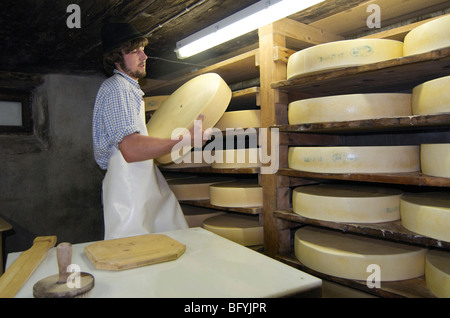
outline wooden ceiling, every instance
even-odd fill
[[[242,37],[192,58],[181,61],[177,60],[174,50],[177,41],[258,1],[255,0],[89,0],[2,0],[2,9],[0,13],[0,37],[2,41],[0,72],[53,73],[87,74],[101,72],[100,64],[101,56],[100,28],[105,21],[117,20],[130,22],[139,30],[148,36],[149,42],[146,52],[149,57],[148,64],[148,78],[158,78],[184,68],[193,68],[197,64],[204,64],[218,57],[237,53],[257,44],[257,32],[252,32]],[[375,3],[381,6],[384,26],[449,8],[449,0],[369,0],[328,0],[321,4],[299,13],[294,14],[290,18],[345,37],[351,37],[366,32],[365,22],[368,15],[366,8],[369,3]],[[66,12],[69,4],[77,4],[81,10],[81,28],[69,28],[66,22],[72,11]]]

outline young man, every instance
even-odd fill
[[[144,93],[140,88],[138,80],[146,76],[146,55],[144,51],[147,41],[134,27],[126,23],[112,23],[104,26],[101,33],[104,55],[103,62],[105,70],[111,77],[104,81],[98,91],[93,112],[93,142],[95,159],[101,169],[107,169],[103,182],[102,193],[105,230],[105,239],[109,239],[186,228],[187,224],[178,202],[161,173],[154,164],[153,159],[170,152],[180,140],[154,138],[147,135],[143,97]]]

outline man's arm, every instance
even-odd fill
[[[125,160],[130,163],[133,162],[142,161],[156,158],[171,152],[174,146],[184,139],[181,135],[178,139],[165,139],[137,134],[133,133],[124,137],[119,144],[119,148]],[[200,115],[198,120],[194,122],[194,125],[189,132],[189,139],[193,146],[194,138],[194,131],[198,132],[201,131],[202,137],[206,135],[204,140],[203,137],[203,145],[208,138],[208,133],[206,134],[201,129],[201,126],[203,115]]]

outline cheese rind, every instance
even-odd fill
[[[261,111],[259,110],[242,110],[240,111],[233,111],[225,112],[215,126],[217,128],[224,131],[228,128],[230,129],[243,128],[248,128],[253,127],[257,128],[261,126],[261,121],[260,117]]]
[[[411,30],[404,38],[404,47],[403,52],[404,56],[423,53],[442,48],[450,46],[450,15],[446,15],[421,25]]]
[[[262,188],[256,181],[246,180],[239,180],[241,181],[230,182],[219,184],[210,185],[210,202],[212,205],[224,207],[259,207],[263,205],[263,193]]]
[[[339,146],[337,147],[290,147],[288,153],[288,165],[291,169],[310,172],[323,173],[389,173],[412,172],[420,170],[420,161],[419,146],[369,146],[365,147],[353,146]]]
[[[259,224],[259,220],[258,216],[254,216],[226,214],[206,219],[203,223],[204,230],[205,229],[239,244],[246,246],[262,245],[264,242],[263,226]]]
[[[204,115],[202,126],[203,130],[213,127],[224,113],[231,99],[232,92],[226,83],[218,74],[212,73],[207,73],[198,76],[185,83],[169,96],[157,109],[147,124],[148,135],[160,138],[170,138],[174,135],[179,135],[192,127],[195,120],[202,114]],[[185,146],[180,150],[174,150],[169,154],[156,158],[161,163],[168,163],[181,158],[188,153],[192,146]]]
[[[423,174],[431,176],[439,177],[450,178],[450,144],[422,144],[420,151],[421,169]]]
[[[400,219],[400,198],[403,191],[388,188],[359,186],[341,184],[333,185],[321,184],[319,185],[302,186],[294,189],[292,195],[292,200],[293,212],[308,218],[337,222],[376,223],[394,221]]]
[[[410,231],[436,239],[450,242],[450,194],[445,192],[441,193],[435,192],[426,192],[424,193],[419,193],[403,195],[400,204],[401,222],[404,227]]]
[[[450,298],[450,252],[446,251],[436,250],[429,250],[426,256],[425,273],[425,279],[427,286],[432,292],[436,296],[442,298]]]
[[[413,115],[431,115],[445,113],[450,113],[450,76],[447,76],[431,80],[416,86],[413,88],[411,104]]]
[[[377,93],[373,94],[357,94],[330,96],[306,99],[290,102],[288,110],[288,120],[291,125],[298,124],[324,122],[334,122],[380,118],[389,117],[408,116],[412,114],[411,107],[411,94],[391,93]]]
[[[299,261],[313,270],[333,276],[351,279],[367,281],[372,273],[369,269],[369,265],[379,265],[380,281],[395,281],[415,278],[424,275],[424,270],[426,249],[415,247],[408,245],[341,232],[306,226],[296,231],[294,241],[294,248],[295,254]]]
[[[291,79],[295,76],[309,74],[326,70],[353,66],[357,66],[397,58],[403,56],[403,43],[399,41],[383,39],[352,39],[332,42],[321,44],[301,50],[291,55],[288,60],[287,67],[287,79]]]

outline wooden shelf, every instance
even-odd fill
[[[212,205],[209,200],[180,200],[179,202],[182,204],[186,204],[201,207],[220,210],[222,211],[235,212],[239,213],[256,215],[262,213],[262,207],[223,207]]]
[[[280,168],[277,174],[288,176],[316,179],[330,179],[335,180],[358,181],[380,183],[388,183],[406,185],[426,186],[445,187],[450,187],[450,178],[434,177],[425,175],[420,172],[400,173],[380,173],[374,174],[352,173],[335,174],[333,173],[319,173],[299,171],[288,168]]]
[[[450,128],[450,113],[434,115],[422,115],[398,117],[369,119],[338,122],[331,122],[309,123],[294,125],[284,125],[272,126],[272,128],[278,128],[280,132],[320,133],[328,133],[326,134],[341,133],[390,131],[423,129]]]
[[[305,266],[299,262],[293,253],[288,253],[286,254],[282,254],[276,255],[276,259],[277,259],[287,264],[319,278],[330,281],[356,289],[381,297],[398,298],[435,298],[432,292],[427,288],[424,276],[418,278],[400,281],[386,282],[381,282],[381,288],[369,288],[366,283],[366,281],[352,280],[327,275],[313,270]]]
[[[260,172],[260,168],[239,168],[223,169],[219,169],[213,168],[210,166],[195,167],[177,168],[167,168],[163,166],[158,167],[161,171],[170,172],[178,172],[195,173],[228,174],[257,174]]]
[[[319,220],[304,217],[291,211],[282,211],[278,210],[274,212],[275,216],[281,219],[302,224],[303,225],[311,225],[340,230],[344,232],[367,235],[375,238],[386,239],[407,243],[417,244],[422,246],[442,248],[450,250],[450,242],[443,241],[435,239],[412,232],[402,226],[401,221],[397,221],[380,223],[343,223]]]
[[[450,47],[445,48],[421,54],[413,55],[375,63],[326,71],[314,74],[298,76],[291,79],[275,82],[271,84],[271,88],[286,91],[293,91],[311,96],[339,95],[353,93],[387,92],[407,90],[426,81],[445,76],[450,75]]]

